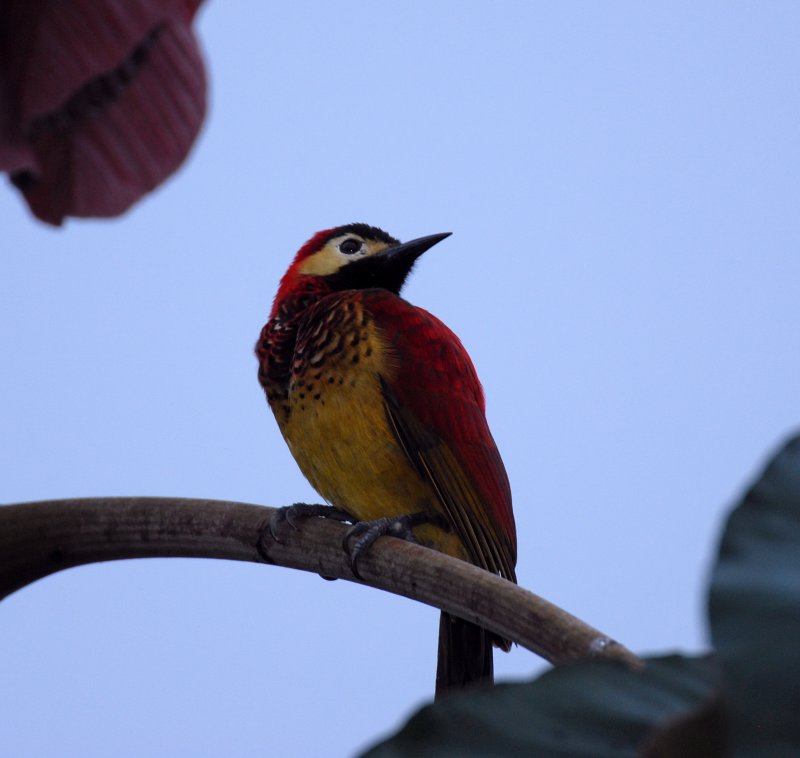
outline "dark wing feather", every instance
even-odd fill
[[[382,377],[386,413],[397,439],[417,471],[431,483],[437,494],[441,510],[464,545],[472,562],[515,582],[516,538],[509,485],[505,469],[485,419],[482,390],[470,359],[457,337],[440,321],[430,314],[385,291],[369,290],[364,292],[364,302],[394,353],[393,373]]]

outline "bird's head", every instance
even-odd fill
[[[379,228],[360,223],[354,223],[317,233],[301,248],[281,281],[272,311],[273,317],[282,305],[298,296],[321,296],[334,292],[352,289],[381,288],[398,294],[418,257],[436,243],[446,238],[450,233],[436,234],[401,243]]]

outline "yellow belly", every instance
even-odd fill
[[[391,355],[383,337],[371,322],[360,329],[355,340],[348,334],[344,349],[339,340],[329,341],[334,349],[321,357],[319,352],[306,355],[290,385],[288,400],[290,411],[287,417],[278,417],[281,430],[292,453],[305,476],[325,500],[351,514],[360,521],[423,511],[435,515],[441,513],[433,488],[411,465],[395,437],[385,413],[380,378],[391,372]],[[415,528],[415,533],[420,541],[449,554],[464,558],[465,552],[459,540],[451,533],[430,525]]]

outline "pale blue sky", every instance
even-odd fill
[[[420,260],[405,295],[438,315],[462,337],[486,389],[489,419],[511,479],[519,534],[519,582],[640,651],[701,650],[705,644],[704,587],[722,515],[769,451],[798,424],[800,244],[800,6],[793,2],[619,3],[453,2],[428,3],[207,3],[197,25],[212,81],[210,114],[194,152],[178,175],[119,221],[70,223],[56,231],[33,221],[11,187],[0,188],[4,248],[0,260],[0,424],[6,439],[0,460],[2,502],[94,495],[180,495],[280,504],[317,499],[291,459],[257,384],[252,348],[289,258],[315,230],[355,220],[378,225],[402,239],[448,230],[454,235]],[[432,694],[438,613],[377,591],[276,568],[209,561],[154,560],[83,567],[43,580],[0,603],[0,727],[5,753],[18,757],[348,755],[395,727]],[[500,678],[525,678],[543,666],[530,652],[517,649],[495,659]]]

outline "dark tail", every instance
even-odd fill
[[[444,695],[471,687],[483,685],[491,685],[493,681],[493,635],[480,627],[443,612],[440,618],[438,661],[435,695],[437,700]]]

